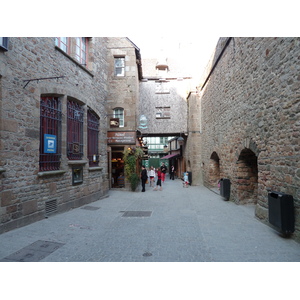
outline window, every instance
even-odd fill
[[[119,127],[124,127],[124,109],[122,108],[116,108],[113,110],[113,114],[114,118],[119,118]]]
[[[122,77],[120,76],[125,76],[125,58],[123,57],[115,57],[114,65],[115,67],[115,76]]]
[[[69,53],[68,41],[69,41],[67,37],[56,37],[55,40],[55,45],[65,52],[68,53]]]
[[[170,119],[170,107],[156,107],[156,119]]]
[[[87,38],[83,37],[76,37],[75,53],[75,57],[77,61],[81,64],[86,65],[87,61]]]
[[[5,51],[9,50],[8,49],[8,37],[0,37],[0,49],[4,50]]]
[[[169,81],[166,81],[162,80],[160,81],[156,81],[156,94],[169,94],[170,92],[169,85]]]
[[[99,162],[99,153],[98,149],[99,133],[99,119],[95,113],[91,110],[89,108],[87,116],[87,126],[88,132],[87,130],[88,138],[88,153],[89,165],[90,167],[94,166],[98,166]]]
[[[83,117],[84,111],[82,106],[76,102],[68,99],[67,110],[67,155],[68,159],[73,160],[81,160],[83,155]]]
[[[41,97],[40,108],[40,152],[39,167],[40,171],[48,171],[59,170],[60,166],[61,150],[61,118],[62,114],[61,109],[61,103],[58,97]]]

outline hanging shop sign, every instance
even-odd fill
[[[44,135],[44,153],[54,153],[54,155],[57,151],[56,149],[57,141],[57,137],[55,135],[45,134]]]
[[[119,118],[110,118],[110,128],[118,128],[119,126]]]
[[[107,136],[108,140],[107,144],[123,144],[127,145],[136,144],[136,133],[135,131],[131,132],[124,132],[110,131],[112,132],[107,132]]]

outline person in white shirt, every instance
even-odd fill
[[[149,171],[148,170],[148,175],[150,178],[150,187],[154,187],[155,183],[155,171],[152,165]]]

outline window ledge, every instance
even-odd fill
[[[88,170],[92,172],[93,171],[101,171],[104,169],[101,167],[90,167]]]
[[[79,62],[64,51],[57,46],[55,46],[55,49],[62,53],[64,55],[72,61],[77,65],[83,70],[88,73],[91,77],[94,77],[94,74],[83,65],[79,63]]]
[[[61,175],[67,172],[63,170],[57,170],[55,171],[48,171],[40,172],[38,173],[38,177],[53,176],[57,175]]]
[[[89,162],[86,160],[69,160],[68,163],[70,165],[81,165],[86,164]]]

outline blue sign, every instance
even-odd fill
[[[44,153],[56,153],[57,137],[55,135],[45,134],[44,135]]]

